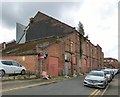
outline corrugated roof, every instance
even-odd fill
[[[29,41],[23,44],[17,44],[7,48],[4,50],[2,50],[2,55],[5,56],[20,55],[30,55],[37,54],[36,51],[36,45],[39,45],[40,48],[44,49],[48,47],[56,42],[56,37],[53,36],[48,38],[42,39],[38,39]]]

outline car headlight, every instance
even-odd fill
[[[89,81],[86,79],[84,79],[84,81]]]

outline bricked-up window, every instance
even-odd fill
[[[70,44],[70,50],[71,52],[75,52],[76,48],[76,45],[74,41],[71,41]]]
[[[69,47],[70,48],[68,43],[65,43],[65,51],[69,51]]]
[[[107,60],[107,62],[110,62],[110,60]]]
[[[73,41],[71,41],[70,44],[70,49],[72,53],[73,51]]]
[[[80,52],[80,48],[78,47],[80,47],[77,43],[76,45],[76,52],[79,53]]]
[[[112,59],[111,62],[114,62]]]
[[[70,43],[69,39],[70,38],[66,39],[64,43],[65,49],[65,51],[70,51]]]
[[[106,62],[106,60],[103,61]]]

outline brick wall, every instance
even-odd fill
[[[73,70],[74,68],[79,69],[79,56],[80,55],[75,53],[77,52],[79,53],[79,45],[77,45],[76,38],[75,39],[76,35],[74,32],[73,34],[69,35],[69,36],[64,38],[60,40],[61,42],[55,44],[46,49],[46,50],[48,53],[48,57],[47,60],[46,58],[44,62],[45,66],[44,67],[47,71],[48,69],[49,63],[49,57],[54,56],[52,57],[57,57],[59,60],[59,64],[58,69],[59,73],[61,69],[62,69],[66,70],[64,69],[65,65],[65,58],[64,56],[66,55],[64,55],[66,51],[69,52],[74,53],[72,55],[69,53],[68,52],[68,57],[70,60],[68,61],[71,61],[67,64],[69,64],[69,72],[70,76],[73,72]],[[76,60],[71,60],[74,59]],[[73,64],[74,62],[74,66]]]
[[[43,69],[49,72],[49,58],[52,57],[57,57],[58,59],[58,72],[62,71],[60,70],[66,70],[64,69],[65,67],[65,52],[68,52],[68,56],[69,60],[68,65],[69,63],[69,74],[71,75],[73,72],[74,67],[77,71],[77,73],[81,73],[83,68],[82,67],[83,64],[82,63],[80,59],[80,49],[79,34],[75,33],[72,33],[72,34],[68,36],[63,38],[59,41],[53,45],[52,45],[42,51],[46,51],[48,53],[48,57],[43,62]],[[83,50],[82,62],[83,61],[87,60],[86,61],[86,65],[84,70],[87,70],[84,72],[88,72],[93,69],[97,69],[98,67],[98,62],[100,62],[100,57],[102,60],[101,62],[103,62],[104,52],[103,54],[102,49],[98,48],[91,43],[88,39],[85,39],[85,40],[82,46]],[[38,68],[38,63],[40,66],[40,61],[38,61],[38,56],[36,55],[28,55],[24,56],[4,56],[3,59],[10,59],[15,60],[23,65],[29,70],[32,72],[36,72],[36,71],[41,68],[39,66]],[[76,61],[76,63],[75,61],[73,66],[73,59],[72,61],[73,57]]]
[[[30,71],[35,73],[37,68],[38,62],[38,61],[37,57],[38,59],[37,55],[28,55],[26,56],[3,56],[2,59],[9,60],[14,60],[21,64],[22,65],[26,67],[26,69]]]

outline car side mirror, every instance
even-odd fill
[[[22,65],[18,65],[21,67],[22,67]]]
[[[106,74],[104,77],[105,78],[107,78]]]

